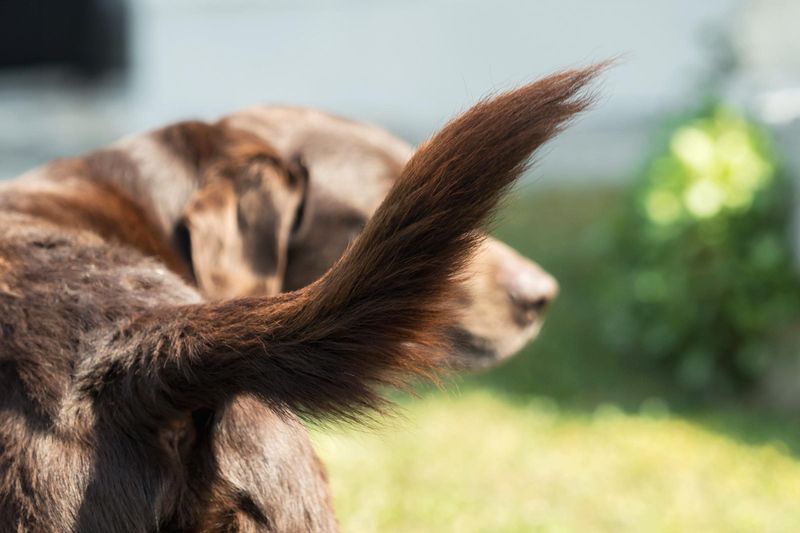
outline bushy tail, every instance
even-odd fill
[[[409,376],[430,373],[446,348],[444,330],[453,320],[452,300],[458,277],[478,241],[478,230],[491,214],[504,192],[524,172],[532,153],[592,102],[586,86],[605,65],[563,72],[481,102],[451,122],[418,150],[397,182],[349,251],[322,279],[305,289],[270,299],[252,298],[163,310],[131,323],[115,350],[124,361],[123,380],[149,379],[149,383],[127,383],[116,391],[142,390],[139,400],[151,416],[168,406],[181,410],[217,403],[237,392],[254,392],[278,409],[287,409],[306,416],[352,418],[382,405],[380,387],[402,385]]]

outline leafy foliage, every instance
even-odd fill
[[[607,290],[609,314],[607,338],[628,357],[666,369],[679,384],[696,391],[739,391],[753,384],[763,374],[774,352],[771,343],[774,333],[787,324],[800,311],[800,288],[793,263],[789,237],[792,192],[786,175],[781,171],[764,131],[724,106],[710,106],[701,113],[674,127],[663,150],[650,161],[628,197],[624,213],[611,238],[612,263],[616,279]]]

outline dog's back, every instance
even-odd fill
[[[256,530],[273,531],[324,531],[336,529],[323,473],[297,417],[354,419],[383,406],[382,386],[402,386],[412,376],[430,374],[446,348],[446,329],[452,320],[451,297],[461,270],[477,241],[476,229],[486,220],[501,195],[525,167],[528,156],[588,103],[579,93],[597,69],[587,69],[554,76],[479,105],[450,124],[418,152],[346,256],[319,281],[302,290],[272,298],[244,298],[206,304],[182,279],[136,244],[89,227],[69,227],[36,208],[39,193],[12,185],[0,197],[0,387],[0,529],[54,531]],[[83,207],[55,202],[78,217]]]

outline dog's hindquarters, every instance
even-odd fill
[[[96,355],[82,363],[78,386],[93,397],[115,395],[113,403],[123,409],[118,415],[152,423],[199,408],[212,407],[240,392],[254,393],[274,408],[316,417],[329,416],[352,417],[381,405],[377,386],[402,384],[407,377],[432,371],[445,347],[445,329],[452,319],[447,296],[455,288],[457,276],[477,241],[475,230],[486,220],[502,194],[524,170],[530,154],[590,103],[583,90],[601,66],[556,75],[481,103],[449,124],[418,151],[352,248],[321,280],[302,290],[273,298],[252,298],[155,310],[131,320],[106,339]]]

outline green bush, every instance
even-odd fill
[[[792,196],[789,180],[779,166],[765,132],[724,106],[709,106],[706,110],[672,128],[662,149],[647,165],[628,196],[623,216],[611,237],[611,269],[613,281],[608,293],[610,314],[606,330],[615,348],[625,355],[668,372],[682,387],[703,392],[742,391],[755,383],[764,372],[774,352],[771,343],[775,333],[796,316],[800,307],[800,288],[793,263],[789,234]]]

